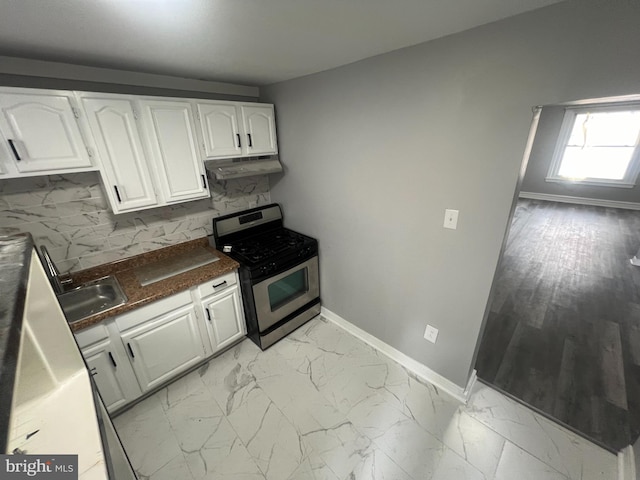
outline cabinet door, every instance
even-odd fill
[[[0,92],[0,128],[3,130],[18,172],[22,173],[37,172],[41,174],[94,169],[78,125],[71,102],[72,94],[60,92],[56,94],[52,93],[8,93]]]
[[[207,328],[214,353],[222,349],[240,339],[246,334],[246,327],[243,314],[240,303],[238,287],[234,286],[224,292],[209,299],[205,299],[202,304],[207,322]]]
[[[99,343],[83,349],[82,352],[91,374],[92,374],[105,405],[110,413],[138,397],[141,393],[133,377],[128,359],[122,359],[109,339]]]
[[[207,158],[219,158],[238,157],[242,155],[243,151],[243,140],[239,130],[239,126],[237,108],[234,103],[198,103],[197,108],[203,140],[204,152]]]
[[[275,117],[273,105],[259,104],[256,105],[246,104],[241,105],[242,118],[247,144],[247,155],[254,155],[273,154],[277,153],[277,149],[275,125]]]
[[[157,205],[158,203],[154,190],[146,156],[137,123],[133,103],[127,99],[106,98],[82,96],[81,101],[87,116],[103,166],[102,172],[106,190],[115,213]]]
[[[151,156],[157,168],[157,178],[163,194],[164,201],[170,203],[208,197],[209,193],[204,170],[204,165],[200,157],[195,134],[194,122],[191,105],[186,102],[163,100],[145,100],[141,102],[143,110],[145,131],[149,140]]]
[[[193,305],[188,305],[150,320],[128,331],[121,333],[122,340],[129,355],[134,372],[143,391],[147,391],[167,381],[177,374],[205,359],[205,353],[201,338],[199,334],[195,312]],[[144,314],[142,308],[139,314]]]
[[[11,174],[16,174],[17,170],[15,166],[15,162],[13,161],[8,142],[6,140],[3,136],[2,131],[0,131],[0,178],[7,178]]]

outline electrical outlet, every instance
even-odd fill
[[[444,224],[444,228],[453,229],[457,229],[457,225],[459,212],[458,210],[446,209],[445,212]]]
[[[430,325],[427,325],[425,330],[424,337],[427,340],[435,344],[437,339],[438,333],[438,329]]]

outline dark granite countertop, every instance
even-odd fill
[[[21,338],[23,317],[33,243],[31,235],[21,235],[0,237],[0,384],[0,453],[6,453],[12,400]]]
[[[154,301],[188,289],[194,286],[237,269],[240,265],[234,260],[210,246],[207,237],[198,239],[163,248],[118,261],[109,263],[70,274],[75,284],[80,284],[106,276],[111,275],[116,277],[128,299],[125,304],[115,308],[92,316],[71,324],[71,328],[74,332],[96,324],[106,319],[140,307]],[[211,263],[145,286],[141,284],[135,272],[135,268],[152,263],[162,262],[171,263],[178,255],[182,255],[192,250],[199,251],[204,248],[215,254],[220,260]]]

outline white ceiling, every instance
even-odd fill
[[[0,55],[53,61],[100,67],[260,86],[332,68],[365,58],[429,40],[555,3],[560,0],[0,0]]]

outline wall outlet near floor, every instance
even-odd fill
[[[460,211],[451,209],[446,209],[445,212],[444,224],[444,228],[453,229],[457,229],[457,225],[459,212]]]
[[[427,325],[425,330],[424,337],[427,340],[435,344],[437,339],[438,333],[438,329],[430,325]]]

